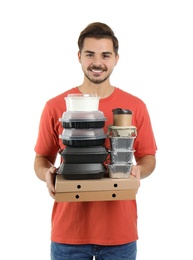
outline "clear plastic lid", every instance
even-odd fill
[[[107,119],[108,118],[104,117],[104,113],[101,111],[98,110],[94,111],[65,111],[62,116],[63,117],[58,120],[68,122],[83,121],[81,122],[88,121],[106,121]]]
[[[96,95],[98,94],[87,94],[77,93],[75,94],[69,94],[68,93],[67,98],[80,98],[81,97],[86,98],[91,97],[95,97],[100,98]]]
[[[74,129],[69,129],[65,128],[67,129],[63,129],[62,133],[59,137],[62,139],[69,140],[76,140],[95,139],[102,139],[107,137],[107,136],[102,128],[91,129],[85,130],[87,129],[78,129],[72,128]]]

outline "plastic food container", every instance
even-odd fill
[[[76,147],[66,147],[62,152],[61,150],[60,155],[64,158],[64,162],[67,163],[101,163],[105,161],[108,155],[108,152],[104,146],[98,146],[94,147],[80,147],[82,148]]]
[[[108,165],[108,169],[109,177],[112,178],[127,178],[131,175],[130,174],[133,164],[131,163],[127,163],[129,164],[110,164]]]
[[[131,137],[135,136],[136,138],[137,134],[137,128],[134,126],[119,126],[109,125],[108,128],[108,133],[106,134],[111,135],[118,137],[122,136],[123,137]]]
[[[107,119],[102,111],[96,110],[98,111],[67,111],[63,113],[62,118],[59,119],[62,123],[63,128],[103,128]]]
[[[95,146],[99,146],[103,145],[107,136],[102,128],[90,129],[78,129],[72,128],[74,129],[68,128],[70,129],[66,128],[67,129],[64,129],[61,135],[58,136],[63,140],[63,144],[71,146],[82,147]]]
[[[62,174],[65,179],[73,180],[76,179],[76,180],[83,179],[98,179],[104,177],[104,176],[107,171],[105,167],[102,163],[90,163],[82,164],[84,163],[78,164],[76,164],[62,163],[59,169],[58,170],[58,174]]]
[[[99,100],[100,98],[96,96],[98,95],[82,94],[68,94],[68,96],[64,98],[66,103],[67,110],[70,111],[94,111],[98,110],[99,104]]]
[[[111,147],[111,149],[115,151],[115,150],[119,151],[120,150],[125,150],[132,149],[133,147],[134,141],[136,137],[135,136],[131,137],[119,137],[109,136],[110,143]]]
[[[111,164],[112,163],[118,164],[121,163],[119,164],[126,163],[132,163],[133,159],[134,151],[136,150],[131,149],[130,150],[124,151],[115,151],[111,150],[110,153]]]

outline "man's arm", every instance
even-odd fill
[[[45,182],[46,182],[49,193],[52,198],[55,198],[55,188],[54,184],[55,182],[56,170],[57,170],[54,164],[56,160],[57,154],[56,155],[51,157],[49,156],[43,156],[39,154],[36,154],[34,162],[34,169],[36,174],[39,179]]]
[[[133,166],[131,172],[132,175],[136,177],[136,178],[140,180],[141,179],[148,177],[154,170],[156,165],[156,160],[155,155],[146,155],[140,158],[138,157],[135,157],[136,163],[137,164]]]

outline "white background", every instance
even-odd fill
[[[193,196],[192,185],[192,160],[193,134],[192,114],[193,110],[192,99],[193,75],[193,12],[191,0],[175,1],[168,0],[124,1],[100,0],[96,1],[78,0],[63,1],[59,0],[52,1],[48,0],[18,1],[5,0],[0,2],[0,71],[1,167],[1,182],[0,197],[1,201],[0,228],[1,247],[0,258],[5,260],[9,259],[32,260],[49,259],[50,231],[50,220],[53,200],[49,196],[44,182],[39,181],[33,170],[34,150],[37,134],[40,115],[46,100],[70,88],[82,83],[83,75],[77,59],[77,40],[80,32],[88,23],[98,21],[107,23],[112,27],[120,42],[120,60],[112,75],[111,83],[143,99],[147,105],[150,114],[158,148],[156,170],[149,178],[142,180],[137,196],[139,219],[138,260],[146,260],[193,259],[192,242],[193,225],[192,200]]]

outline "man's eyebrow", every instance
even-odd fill
[[[92,51],[86,50],[83,52],[88,53],[94,54],[93,53],[95,52]]]
[[[104,52],[101,54],[107,54],[112,55],[112,52],[106,51],[108,52]]]
[[[85,50],[84,54],[85,53],[95,54],[94,53],[93,51]],[[106,54],[112,55],[112,52],[106,51],[107,52],[102,52],[103,55]]]

